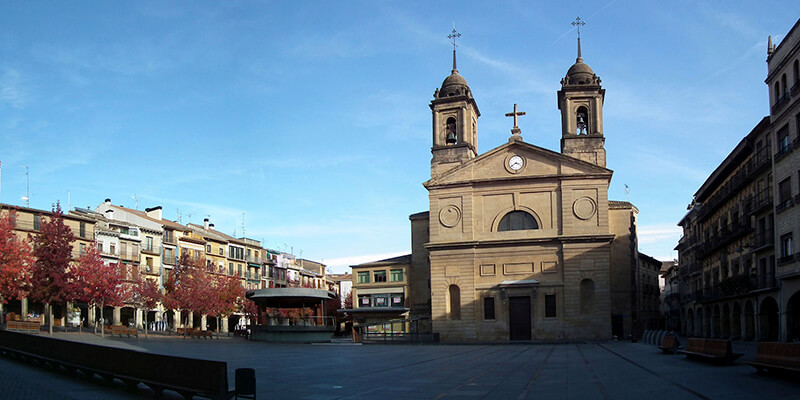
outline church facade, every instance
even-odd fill
[[[454,50],[452,72],[436,91],[430,105],[433,119],[431,177],[424,185],[429,192],[429,213],[424,214],[427,218],[427,230],[412,226],[412,246],[417,262],[411,274],[429,274],[431,329],[444,341],[566,340],[575,339],[606,339],[612,336],[612,314],[621,322],[625,311],[612,307],[612,242],[628,229],[635,219],[624,213],[619,214],[625,223],[610,224],[608,192],[612,171],[606,167],[602,111],[605,92],[599,79],[581,57],[579,41],[577,62],[570,67],[557,94],[562,118],[562,136],[560,153],[525,142],[516,123],[517,109],[511,115],[515,122],[509,142],[480,155],[477,150],[479,109],[466,80],[457,70]],[[622,259],[636,251],[634,243],[619,249]],[[616,268],[619,281],[630,275],[630,267]],[[614,225],[624,232],[612,232]]]

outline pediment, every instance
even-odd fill
[[[603,167],[556,152],[520,141],[507,143],[434,177],[424,183],[425,187],[444,185],[461,184],[489,181],[512,180],[539,178],[545,179],[556,178],[599,176],[606,176],[610,179],[613,171]],[[509,164],[510,159],[515,156],[519,156],[522,160],[522,166],[517,169],[512,168]]]

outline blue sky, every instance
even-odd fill
[[[765,58],[768,34],[779,42],[800,16],[800,2],[588,1],[569,7],[532,1],[290,2],[43,2],[0,2],[0,203],[24,204],[26,165],[30,170],[31,207],[49,209],[53,202],[94,208],[108,196],[117,205],[142,208],[163,205],[165,218],[197,223],[208,217],[225,233],[250,236],[270,247],[327,263],[342,272],[347,265],[410,251],[409,214],[428,209],[427,194],[421,183],[429,178],[431,131],[429,101],[450,70],[452,48],[447,38],[454,22],[462,35],[459,42],[459,71],[468,81],[482,113],[479,123],[479,152],[485,152],[508,141],[511,120],[502,116],[516,103],[528,114],[519,121],[526,142],[558,151],[561,121],[555,98],[560,80],[575,60],[575,32],[570,23],[578,15],[588,24],[581,29],[584,59],[602,79],[606,92],[604,127],[609,168],[615,171],[608,197],[625,201],[625,183],[630,187],[630,199],[639,209],[640,250],[659,259],[671,259],[680,233],[677,224],[697,188],[731,149],[768,113]]]

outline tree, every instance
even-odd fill
[[[219,332],[220,322],[220,318],[229,316],[239,308],[239,299],[243,297],[242,287],[238,278],[221,274],[217,275],[211,275],[213,280],[213,294],[209,297],[214,299],[211,309],[210,314],[217,317],[217,332]]]
[[[212,285],[207,271],[205,259],[199,257],[195,259],[191,259],[187,254],[182,254],[176,266],[170,271],[164,284],[165,290],[163,304],[168,308],[175,310],[194,312],[202,314],[209,312],[209,299],[210,293],[209,289]]]
[[[20,300],[27,296],[30,289],[31,273],[31,268],[33,261],[30,246],[26,240],[18,238],[14,232],[16,214],[14,210],[4,215],[0,215],[0,323],[2,323],[2,306],[9,300]]]
[[[103,261],[97,248],[92,244],[86,253],[82,255],[77,264],[73,269],[71,275],[72,292],[78,300],[85,302],[90,308],[99,307],[102,319],[103,308],[107,305],[121,306],[129,295],[124,279],[123,266],[119,263],[111,264]],[[96,318],[94,319],[95,334],[97,329]],[[104,335],[104,329],[101,329],[101,335]]]
[[[131,298],[132,303],[143,309],[144,315],[144,323],[145,337],[147,337],[147,318],[148,310],[155,308],[162,299],[163,295],[161,290],[156,282],[145,277],[140,277],[134,284],[132,288],[132,294]]]
[[[69,265],[72,255],[72,243],[75,239],[71,230],[64,222],[60,204],[56,203],[53,208],[51,217],[41,222],[39,234],[33,238],[33,254],[36,260],[32,269],[32,289],[30,293],[31,298],[46,305],[48,311],[49,333],[52,334],[52,303],[69,301],[70,277]]]

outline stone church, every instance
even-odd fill
[[[466,79],[457,71],[455,49],[452,72],[436,91],[430,105],[433,117],[431,178],[423,184],[429,192],[429,211],[412,215],[412,255],[408,304],[412,317],[430,315],[432,332],[437,333],[442,341],[481,341],[603,339],[612,337],[612,319],[621,335],[622,319],[630,297],[630,287],[615,288],[615,282],[630,282],[632,260],[635,256],[635,207],[626,202],[608,202],[608,190],[613,172],[607,168],[603,124],[604,90],[598,77],[581,57],[579,40],[577,61],[570,67],[557,94],[562,123],[560,153],[525,142],[516,122],[520,113],[514,106],[514,127],[507,143],[482,154],[477,153],[479,108]],[[618,236],[626,236],[628,241],[613,243]],[[621,260],[621,266],[614,268],[611,260]]]

